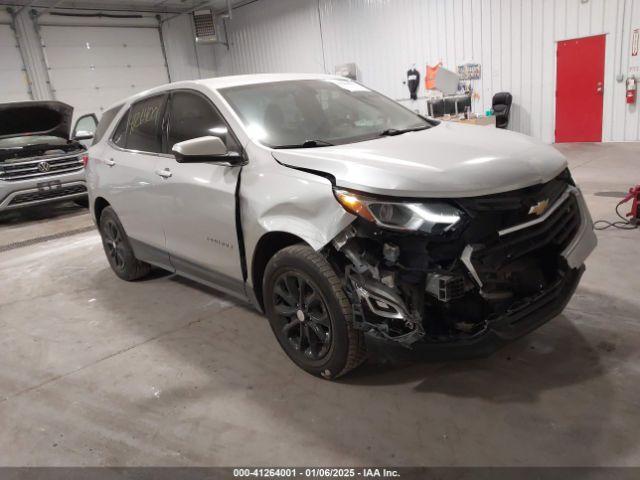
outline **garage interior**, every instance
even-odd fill
[[[69,201],[0,211],[0,447],[0,466],[538,466],[640,466],[640,368],[640,279],[635,264],[640,255],[637,229],[610,227],[597,231],[598,243],[577,292],[561,316],[488,356],[463,349],[417,355],[408,350],[371,350],[365,365],[332,383],[303,373],[281,351],[265,317],[220,292],[159,270],[146,280],[127,284],[112,274],[89,210]],[[640,180],[640,120],[630,79],[640,79],[640,0],[244,0],[0,1],[0,101],[59,100],[74,106],[74,119],[103,112],[120,99],[164,83],[228,75],[278,72],[347,73],[369,87],[424,115],[431,115],[443,99],[424,87],[432,67],[457,73],[457,94],[466,95],[475,128],[495,128],[494,96],[505,91],[512,97],[506,128],[548,142],[565,155],[595,221],[617,222],[616,206]],[[561,49],[594,37],[602,44],[601,54],[562,61]],[[216,40],[196,43],[194,12],[213,11]],[[618,208],[623,216],[632,209],[633,198]],[[415,92],[410,87],[414,68],[420,75]],[[460,120],[457,107],[441,121]],[[595,82],[583,84],[593,71]]]

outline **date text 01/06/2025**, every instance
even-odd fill
[[[400,478],[398,470],[382,468],[276,468],[237,468],[233,470],[233,478],[249,478],[253,477],[258,478]]]

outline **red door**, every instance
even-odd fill
[[[556,124],[556,142],[560,143],[569,142],[600,142],[602,137],[603,94],[604,82],[605,49],[606,35],[589,37],[569,40],[558,42],[557,51]]]

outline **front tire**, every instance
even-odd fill
[[[135,281],[148,275],[151,269],[150,265],[137,259],[134,253],[126,233],[113,208],[109,206],[104,209],[101,214],[99,225],[104,250],[110,265],[115,274],[120,278],[127,281]]]
[[[275,254],[266,267],[263,283],[264,305],[272,329],[283,350],[298,366],[311,374],[329,379],[340,377],[364,362],[366,353],[363,333],[354,328],[351,306],[342,288],[341,281],[325,258],[306,245],[295,245],[286,248]]]

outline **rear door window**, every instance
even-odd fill
[[[128,125],[126,137],[126,149],[133,150],[144,152],[157,153],[162,153],[162,122],[167,95],[159,95],[139,101],[132,106],[129,113]]]
[[[240,148],[220,113],[209,101],[199,94],[189,92],[180,91],[172,93],[170,103],[167,148],[169,152],[175,144],[183,141],[205,136],[216,136],[222,139],[229,151],[239,152]]]

